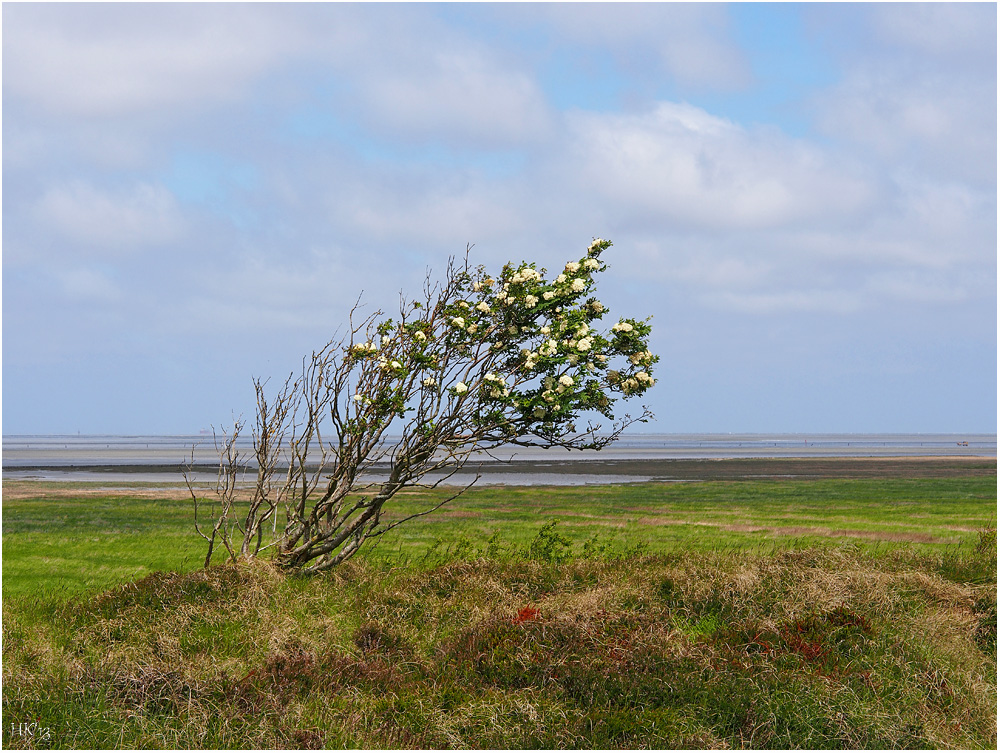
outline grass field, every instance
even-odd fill
[[[500,748],[717,747],[810,748],[996,748],[996,472],[936,478],[828,478],[813,480],[751,480],[612,486],[473,489],[438,513],[398,529],[400,534],[327,575],[306,579],[287,576],[262,563],[200,570],[204,543],[191,533],[191,503],[180,489],[5,482],[3,497],[3,699],[5,747],[477,747]],[[406,494],[396,514],[414,512],[446,492]]]
[[[797,547],[850,543],[885,549],[914,543],[920,551],[943,551],[956,546],[996,519],[996,477],[975,476],[943,479],[844,479],[747,481],[572,487],[475,487],[437,513],[400,527],[368,556],[393,560],[421,559],[431,551],[479,550],[497,533],[509,544],[525,546],[545,523],[558,520],[556,530],[580,551],[585,543],[623,550],[642,548],[651,553]],[[3,502],[3,590],[5,597],[28,593],[74,594],[89,589],[103,589],[162,570],[189,571],[202,565],[205,544],[193,531],[191,498],[180,488],[18,482],[5,484]],[[393,515],[404,516],[428,507],[450,493],[440,489],[401,494]]]

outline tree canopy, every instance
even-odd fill
[[[507,264],[494,276],[464,260],[450,262],[443,280],[427,279],[421,298],[401,300],[398,318],[384,318],[380,310],[361,318],[355,305],[346,333],[304,359],[301,375],[291,376],[272,399],[258,379],[252,458],[242,457],[235,441],[246,426],[241,421],[221,439],[219,481],[207,504],[192,488],[199,533],[209,542],[206,566],[218,541],[233,558],[256,556],[272,547],[281,566],[312,571],[327,569],[354,555],[364,542],[408,521],[386,514],[385,505],[402,488],[423,483],[428,474],[451,475],[479,454],[507,445],[600,449],[616,439],[627,426],[653,416],[646,407],[638,417],[614,416],[617,400],[638,397],[655,384],[652,367],[660,360],[647,347],[651,329],[647,319],[620,318],[607,329],[600,325],[610,312],[596,296],[596,277],[607,268],[601,257],[612,242],[595,238],[581,258],[571,261],[552,279],[533,263]],[[247,466],[256,470],[256,482],[247,499],[238,481]],[[388,478],[375,485],[362,480],[378,466]],[[197,517],[211,503],[211,532]],[[593,422],[599,415],[613,421],[609,428]]]

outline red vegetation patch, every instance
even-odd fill
[[[521,624],[538,619],[540,615],[540,611],[533,607],[528,606],[522,608],[514,619],[514,624]]]

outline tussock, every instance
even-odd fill
[[[996,613],[995,585],[949,580],[944,559],[896,553],[882,557],[847,547],[758,554],[726,552],[663,556],[635,555],[554,561],[481,557],[425,567],[390,567],[359,560],[310,580],[289,576],[259,562],[181,575],[162,574],[60,607],[53,628],[29,631],[17,618],[4,623],[4,719],[49,718],[55,747],[301,748],[725,748],[882,748],[927,747],[994,748],[996,744],[996,650],[986,625]],[[9,748],[23,746],[22,739],[6,739]]]

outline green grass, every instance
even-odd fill
[[[3,543],[4,597],[21,594],[69,595],[89,590],[98,590],[137,579],[159,570],[192,570],[204,562],[204,551],[201,539],[194,535],[190,502],[131,497],[126,486],[114,496],[62,496],[58,485],[38,484],[38,497],[3,501]]]
[[[777,482],[753,481],[674,484],[638,484],[613,487],[557,488],[488,488],[472,490],[441,514],[427,519],[420,527],[400,528],[399,536],[389,541],[384,548],[419,551],[437,539],[449,544],[459,538],[487,538],[498,530],[506,538],[523,543],[534,534],[540,521],[559,519],[561,532],[579,543],[596,535],[629,547],[642,542],[654,552],[716,550],[722,547],[746,547],[767,543],[813,545],[831,541],[886,542],[913,541],[938,549],[960,542],[996,515],[996,478],[965,478],[934,480],[826,480]]]
[[[3,747],[252,748],[311,747],[419,748],[996,748],[996,478],[959,477],[943,479],[741,481],[572,488],[479,488],[330,573],[306,579],[279,573],[265,562],[200,570],[204,543],[191,533],[191,502],[154,491],[61,488],[53,485],[5,485],[3,505]],[[422,492],[401,497],[398,516],[432,503],[440,492]],[[12,733],[11,723],[37,722],[32,735]]]
[[[995,601],[988,588],[958,584],[900,561],[852,550],[825,548],[764,555],[721,553],[627,556],[551,563],[525,558],[458,560],[424,569],[354,561],[329,574],[307,579],[284,576],[263,564],[219,567],[184,575],[159,574],[108,592],[51,605],[46,620],[4,615],[4,720],[39,719],[50,739],[27,739],[5,733],[6,747],[255,748],[308,747],[419,748],[588,748],[643,747],[876,748],[995,748],[996,654],[979,630]]]
[[[401,526],[365,556],[403,561],[423,559],[429,550],[483,549],[492,535],[525,547],[543,523],[556,518],[559,533],[580,549],[587,542],[623,550],[641,547],[652,553],[823,546],[851,543],[884,550],[911,544],[921,551],[941,553],[958,546],[996,518],[996,477],[936,479],[859,479],[715,482],[575,487],[476,487],[435,514]],[[114,586],[160,570],[189,571],[202,565],[205,544],[193,531],[191,501],[182,497],[151,499],[129,494],[128,488],[107,492],[96,484],[84,497],[56,484],[19,485],[17,498],[3,499],[3,595],[45,592],[64,595]],[[449,493],[439,489],[400,495],[386,513],[401,517],[426,508]]]

